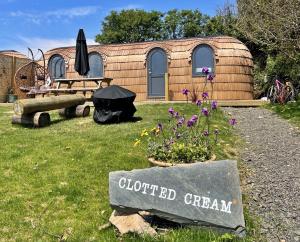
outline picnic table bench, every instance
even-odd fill
[[[77,78],[59,79],[55,79],[54,82],[57,85],[53,88],[51,88],[45,87],[37,89],[35,88],[31,88],[27,94],[29,96],[34,96],[38,94],[40,94],[44,95],[48,93],[53,93],[57,95],[60,93],[72,93],[83,92],[84,96],[87,92],[93,92],[99,88],[103,88],[102,84],[105,83],[109,86],[110,86],[110,82],[114,79],[106,77],[90,77],[88,78]],[[93,82],[97,85],[94,87],[89,87],[91,86],[86,87],[86,83],[88,83],[89,82]],[[72,86],[76,83],[83,83],[82,87],[76,86],[78,87],[74,87]],[[67,86],[62,88],[62,84]]]
[[[67,84],[67,88],[70,89],[71,89],[74,83],[78,82],[82,82],[83,84],[83,88],[87,88],[85,86],[86,82],[93,82],[97,85],[96,86],[95,90],[96,89],[102,88],[102,83],[105,82],[109,87],[111,80],[112,82],[112,78],[102,77],[90,77],[86,78],[78,78],[60,79],[55,79],[56,84],[57,82],[56,89],[58,90],[61,88],[61,84]]]

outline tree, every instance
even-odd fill
[[[162,19],[163,15],[161,12],[155,11],[147,12],[143,10],[132,10],[122,10],[121,12],[111,11],[110,15],[106,17],[102,24],[102,33],[96,36],[96,41],[100,43],[106,44],[111,43],[122,43],[139,42],[151,40],[157,40],[162,39],[163,34],[162,31]]]
[[[205,30],[205,26],[210,16],[204,15],[198,10],[183,10],[179,11],[175,9],[168,11],[165,15],[163,23],[164,26],[165,36],[168,39],[174,39],[191,37],[204,36],[206,35]]]
[[[181,11],[182,23],[183,33],[183,37],[193,37],[204,36],[206,35],[205,30],[205,26],[210,16],[204,15],[198,10],[193,10],[195,11],[189,10],[183,10]]]
[[[242,36],[240,32],[238,30],[236,26],[237,22],[237,16],[236,9],[235,5],[234,5],[229,2],[225,2],[223,6],[217,9],[217,14],[209,19],[206,25],[206,29],[205,32],[209,35],[227,35],[232,36],[237,38],[241,38]]]
[[[165,38],[170,39],[177,39],[182,37],[182,31],[181,20],[182,20],[181,16],[181,12],[176,9],[174,9],[169,11],[168,11],[164,18],[164,23],[163,21],[165,35],[164,33]]]
[[[291,58],[295,60],[299,58],[300,44],[300,0],[237,0],[238,14],[238,28],[245,36],[255,43],[263,46],[271,54],[277,53],[285,55],[287,58]]]
[[[199,10],[182,10],[180,11],[175,9],[171,10],[164,14],[157,11],[153,11],[147,12],[143,10],[134,10],[123,10],[120,12],[112,11],[105,19],[102,23],[102,32],[96,36],[96,41],[103,44],[112,43],[122,43],[139,42],[152,40],[171,39],[185,38],[189,37],[206,36],[206,25],[210,17],[202,14]]]

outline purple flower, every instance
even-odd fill
[[[202,67],[202,73],[207,74],[209,73],[209,68],[207,67]]]
[[[193,115],[191,118],[191,121],[192,119],[195,123],[198,119],[198,116],[197,115]]]
[[[196,115],[194,115],[190,118],[192,119],[189,119],[187,123],[187,127],[191,127],[197,122],[198,118],[198,116]]]
[[[207,108],[203,108],[202,111],[201,111],[204,116],[208,116],[209,114],[209,112]]]
[[[238,122],[235,121],[237,120],[233,118],[229,120],[229,124],[233,126]]]
[[[207,137],[209,134],[209,133],[206,129],[204,132],[203,130],[203,135]]]
[[[182,126],[185,120],[183,117],[179,119],[177,124],[177,128],[178,127]]]
[[[175,111],[174,110],[172,107],[168,109],[168,112],[173,116]]]
[[[202,104],[201,100],[197,100],[196,103],[196,105],[200,107]]]
[[[182,91],[182,94],[187,96],[190,91],[188,89],[184,88]]]
[[[208,97],[208,93],[207,92],[203,92],[202,94],[202,98],[205,99],[209,98]]]
[[[192,127],[193,126],[195,122],[194,121],[190,119],[190,120],[187,121],[187,127]]]
[[[163,129],[163,127],[161,123],[157,123],[159,124],[157,126],[160,131],[164,130]]]
[[[179,113],[178,112],[174,112],[174,117],[177,118],[179,117]]]
[[[212,101],[211,106],[211,107],[213,110],[217,109],[217,101]]]
[[[207,76],[207,80],[212,81],[213,81],[214,77],[214,76],[210,74],[208,75]]]
[[[215,129],[214,132],[215,135],[218,135],[219,134],[219,130],[217,129]]]

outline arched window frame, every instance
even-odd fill
[[[170,61],[170,56],[168,52],[166,51],[167,50],[159,46],[154,46],[156,47],[149,48],[149,49],[146,54],[145,59],[145,67],[147,64],[146,65],[147,61],[150,56],[151,55],[153,54],[155,50],[160,50],[160,51],[164,52],[164,53],[166,57],[167,70],[168,72],[168,68]],[[149,68],[148,66],[147,68]]]
[[[165,52],[165,53],[167,57],[167,65],[169,66],[170,62],[171,64],[171,60],[170,53],[171,55],[171,50],[164,45],[160,44],[161,45],[153,45],[147,48],[147,50],[145,52],[144,66],[147,67],[147,60],[149,55],[153,50],[158,48],[159,49],[160,49]]]
[[[90,59],[91,54],[92,55],[96,55],[100,57],[102,65],[101,67],[102,69],[102,75],[101,77],[105,76],[104,75],[104,70],[105,72],[104,65],[105,67],[104,63],[104,59],[102,55],[101,53],[100,55],[100,53],[96,51],[93,51],[88,54]],[[95,76],[90,76],[90,73],[91,69],[88,74],[87,73],[88,77],[97,77]],[[92,66],[90,64],[90,70]]]
[[[65,60],[62,55],[58,54],[55,54],[51,56],[48,63],[48,70],[52,79],[54,79],[65,78],[66,72],[66,67]],[[58,65],[60,72],[63,75],[57,76],[56,71]],[[54,63],[54,58],[55,58],[58,57],[58,58]],[[54,70],[54,73],[52,73],[52,70]],[[52,66],[53,65],[55,66]]]
[[[195,77],[199,77],[206,76],[206,74],[202,72],[201,68],[205,66],[209,68],[210,68],[210,74],[214,74],[215,70],[215,63],[216,61],[214,49],[209,45],[207,44],[199,44],[193,49],[192,56],[192,76]],[[204,47],[209,49],[211,53],[210,58],[211,56],[211,65],[205,64],[197,66],[196,56],[197,52],[202,46],[202,48]],[[199,71],[197,71],[198,69],[199,67]]]

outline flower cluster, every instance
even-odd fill
[[[182,91],[182,93],[185,97],[186,95],[186,101],[188,104],[188,93],[189,93],[191,92],[187,89],[185,87]]]
[[[187,122],[187,127],[191,127],[194,126],[194,123],[195,125],[198,119],[198,116],[197,115],[193,115]]]
[[[184,88],[182,91],[182,94],[187,96],[190,91],[188,89]]]
[[[195,99],[195,103],[198,111],[189,118],[177,111],[172,107],[168,108],[169,118],[169,122],[163,124],[158,122],[157,126],[149,130],[145,129],[141,132],[141,138],[147,137],[148,143],[148,156],[161,161],[169,161],[181,163],[188,163],[198,161],[204,161],[210,158],[212,154],[214,146],[217,143],[220,130],[216,128],[212,130],[211,126],[214,116],[218,108],[218,102],[210,99],[210,95],[213,95],[213,87],[210,94],[203,90],[202,95],[202,100]],[[206,80],[210,82],[212,86],[214,77],[208,67],[203,67],[202,71],[206,76]],[[182,92],[188,103],[188,96],[190,92],[188,89],[184,88]],[[229,125],[234,126],[237,121],[233,118],[229,120]],[[142,141],[136,138],[134,146],[138,145]]]
[[[202,95],[203,100],[209,99],[208,98],[208,93],[207,92],[203,92]]]
[[[210,73],[210,69],[207,67],[202,67],[202,73],[206,75],[207,81],[208,79],[211,83],[213,81],[214,77],[214,75]]]
[[[229,120],[229,124],[233,126],[238,122],[235,121],[237,120],[233,118]]]

